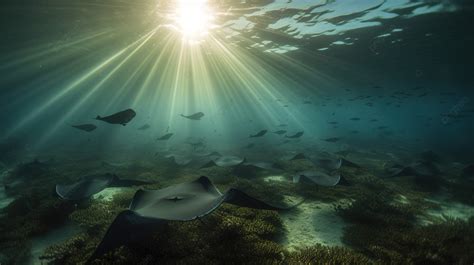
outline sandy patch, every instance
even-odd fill
[[[422,225],[427,225],[435,223],[437,221],[445,221],[450,218],[460,219],[464,220],[468,220],[470,217],[474,216],[474,207],[464,204],[456,202],[447,201],[431,199],[425,199],[428,201],[439,205],[439,209],[431,209],[427,211],[428,218],[426,217],[420,220]]]
[[[289,182],[289,181],[286,177],[279,175],[276,175],[272,176],[268,176],[263,178],[264,182]]]
[[[126,188],[118,187],[110,187],[112,188],[107,188],[96,194],[94,194],[92,198],[95,200],[107,201],[111,201],[116,194],[119,194],[127,190]]]
[[[331,203],[317,202],[305,202],[299,206],[297,210],[286,213],[281,215],[284,225],[287,230],[287,237],[284,243],[289,251],[293,251],[299,248],[312,246],[318,243],[323,245],[334,246],[344,246],[341,240],[346,225],[342,219],[337,213],[335,209],[336,205],[345,205],[350,202],[346,200],[339,200],[341,201]],[[298,201],[298,199],[292,199],[292,201]]]

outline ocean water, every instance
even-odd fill
[[[70,0],[4,0],[0,5],[0,210],[0,264],[323,264],[472,264],[474,260],[474,191],[474,131],[473,24],[474,4],[463,0],[353,0],[178,0],[174,1]]]

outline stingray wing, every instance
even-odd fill
[[[207,177],[200,177],[198,180],[190,182],[175,185],[159,190],[140,190],[136,192],[129,209],[135,212],[140,216],[161,219],[183,221],[193,220],[208,214],[220,206],[223,200],[223,196],[211,182]]]
[[[106,175],[107,176],[89,177],[69,185],[63,185],[57,184],[55,188],[57,195],[63,199],[77,201],[86,199],[108,187],[111,183],[114,177]]]
[[[224,202],[240,206],[258,209],[275,210],[285,210],[285,208],[276,207],[254,198],[241,191],[235,189],[231,189],[223,195],[207,177],[203,176],[194,181],[175,185],[159,190],[140,190],[136,192],[130,206],[130,210],[123,211],[116,217],[106,233],[102,241],[88,261],[88,264],[92,262],[98,257],[120,246],[135,243],[139,243],[151,233],[154,229],[158,229],[169,220],[189,221],[207,215],[216,209]]]
[[[139,243],[145,238],[150,235],[150,231],[161,228],[160,227],[167,222],[160,219],[143,217],[130,210],[127,210],[120,213],[114,220],[108,229],[104,237],[92,255],[88,260],[87,264],[91,264],[94,260],[112,250],[122,246],[134,243]]]

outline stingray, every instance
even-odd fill
[[[86,199],[108,187],[124,187],[151,184],[148,182],[138,180],[126,179],[119,179],[116,175],[112,174],[100,174],[98,175],[92,175],[84,177],[77,182],[72,184],[66,185],[57,184],[55,188],[57,195],[61,198],[66,200],[75,201],[85,200]]]
[[[105,117],[97,116],[96,119],[99,120],[112,124],[120,124],[124,126],[129,122],[136,116],[136,112],[132,109],[128,109]]]
[[[249,138],[261,137],[265,135],[267,132],[267,130],[262,130],[257,133],[253,135],[250,135]]]
[[[314,165],[327,171],[332,171],[337,170],[342,166],[343,162],[343,160],[341,159],[311,159],[311,161]]]
[[[215,163],[211,160],[216,157],[218,156],[213,153],[209,153],[209,154],[203,156],[197,155],[188,155],[170,154],[165,157],[171,159],[174,163],[180,166],[184,166],[196,168],[201,168],[215,166]]]
[[[169,140],[173,135],[173,133],[168,133],[164,135],[158,138],[157,137],[157,141],[164,140]]]
[[[144,124],[144,125],[136,129],[139,130],[146,130],[150,128],[151,126],[148,124]]]
[[[70,125],[74,128],[84,131],[89,132],[94,131],[97,127],[96,125],[92,124],[82,124],[80,125]]]
[[[288,131],[284,130],[277,130],[279,131],[274,131],[273,133],[278,135],[282,135],[286,133]]]
[[[192,162],[192,158],[180,155],[171,154],[164,157],[171,159],[175,164],[182,166],[185,166]]]
[[[280,168],[278,164],[274,165],[273,163],[269,162],[265,162],[259,161],[261,162],[244,162],[238,165],[233,168],[232,173],[239,177],[247,177],[245,178],[253,177],[257,176],[257,173],[263,170],[274,171],[279,171],[279,172],[283,170],[283,168]]]
[[[242,164],[245,160],[245,158],[243,158],[236,156],[221,156],[219,157],[214,159],[203,165],[201,168],[205,168],[214,166],[225,167],[231,167],[236,166]]]
[[[293,139],[300,138],[302,135],[303,137],[304,132],[302,131],[296,133],[295,134],[290,136],[287,135],[284,137]]]
[[[250,167],[256,168],[268,170],[278,170],[280,169],[275,168],[273,163],[269,162],[259,161],[261,162],[245,162],[240,165]]]
[[[190,221],[201,218],[211,213],[215,210],[223,203],[227,203],[243,207],[267,210],[274,210],[278,211],[292,208],[283,208],[274,206],[254,198],[239,190],[231,188],[225,193],[220,192],[207,177],[203,176],[194,181],[177,184],[158,190],[138,190],[135,194],[128,210],[122,212],[117,216],[108,229],[104,237],[88,261],[88,263],[108,252],[124,245],[136,244],[142,242],[155,229],[168,221]]]
[[[421,162],[417,162],[407,166],[396,164],[386,169],[388,177],[409,176],[414,176],[429,177],[439,175],[440,171],[435,164],[430,162],[422,161]]]
[[[337,142],[342,139],[338,137],[333,137],[331,138],[322,139],[322,141],[330,142],[332,143]]]
[[[341,179],[341,175],[330,175],[323,172],[315,171],[302,171],[304,172],[299,172],[294,176],[293,177],[293,182],[295,183],[299,183],[301,179],[301,178],[305,178],[317,184],[317,185],[329,187],[337,185]]]
[[[204,113],[202,112],[199,112],[195,113],[191,115],[185,115],[181,114],[180,116],[181,116],[188,119],[193,120],[201,120],[201,119],[204,115]]]

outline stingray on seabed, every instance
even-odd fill
[[[84,177],[80,180],[74,183],[65,185],[59,184],[56,185],[55,190],[57,195],[64,200],[77,201],[85,200],[89,198],[93,195],[109,187],[124,187],[145,185],[151,183],[146,181],[127,179],[119,179],[116,175],[112,174],[100,174],[96,175],[92,175]]]
[[[276,207],[254,198],[236,189],[231,188],[226,193],[221,193],[207,177],[203,176],[194,181],[177,184],[158,190],[138,190],[135,194],[130,205],[129,209],[122,212],[117,216],[109,228],[101,242],[89,260],[89,263],[106,253],[119,247],[124,245],[137,244],[141,242],[156,228],[168,221],[191,221],[205,216],[211,213],[215,210],[223,203],[227,203],[243,207],[268,210],[287,210],[291,208],[284,208]]]
[[[293,182],[295,183],[299,183],[301,179],[301,178],[305,178],[317,184],[317,185],[324,186],[328,187],[335,186],[340,182],[341,178],[340,174],[332,175],[323,172],[313,171],[302,171],[304,172],[299,172],[294,175],[296,176],[293,176]]]

